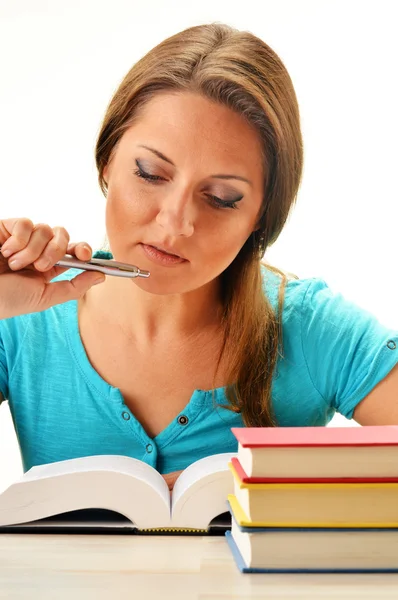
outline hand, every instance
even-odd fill
[[[83,272],[70,281],[50,282],[56,277],[68,269],[54,266],[65,254],[69,254],[81,260],[91,260],[92,248],[86,243],[69,243],[69,233],[62,227],[52,227],[42,223],[35,225],[28,218],[12,218],[0,221],[0,320],[19,315],[46,310],[52,306],[82,297],[91,286],[105,280],[105,276],[97,272]],[[8,251],[12,253],[5,258]],[[12,260],[18,261],[15,265]]]
[[[173,488],[175,483],[175,482],[178,477],[182,472],[182,470],[178,471],[172,472],[171,473],[163,474],[162,476],[165,480],[171,492]]]

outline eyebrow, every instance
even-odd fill
[[[243,181],[247,183],[252,186],[253,185],[251,181],[241,176],[230,174],[215,174],[210,176],[211,178],[222,179],[235,179]],[[138,147],[144,148],[148,150],[157,156],[161,159],[169,163],[174,167],[176,167],[172,160],[167,157],[159,151],[153,148],[149,147],[145,145],[138,145]]]

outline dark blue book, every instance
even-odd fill
[[[398,572],[398,528],[311,528],[269,527],[265,528],[245,527],[239,524],[234,515],[234,506],[228,503],[232,517],[231,530],[224,533],[237,566],[242,573],[331,573]]]

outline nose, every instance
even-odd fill
[[[156,217],[156,221],[164,230],[167,235],[171,237],[183,236],[188,237],[192,235],[194,230],[194,209],[192,196],[188,192],[177,194],[175,192],[166,197],[163,197],[159,211]]]

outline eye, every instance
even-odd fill
[[[142,168],[140,167],[138,162],[136,161],[137,166],[138,168],[133,171],[134,174],[139,177],[147,181],[151,181],[152,182],[161,180],[165,179],[159,176],[149,174],[142,170]]]
[[[221,199],[216,196],[212,195],[207,195],[207,196],[210,200],[211,204],[217,208],[225,208],[236,209],[238,208],[237,204],[243,197],[243,196],[233,201],[228,202]]]
[[[237,203],[242,200],[243,196],[238,197],[232,201],[225,201],[218,197],[210,194],[206,195],[209,200],[211,205],[218,209],[238,209]],[[144,171],[141,167],[138,161],[136,160],[137,169],[133,170],[133,173],[138,177],[144,180],[149,183],[155,183],[158,181],[165,181],[165,178],[156,175],[152,175]]]

